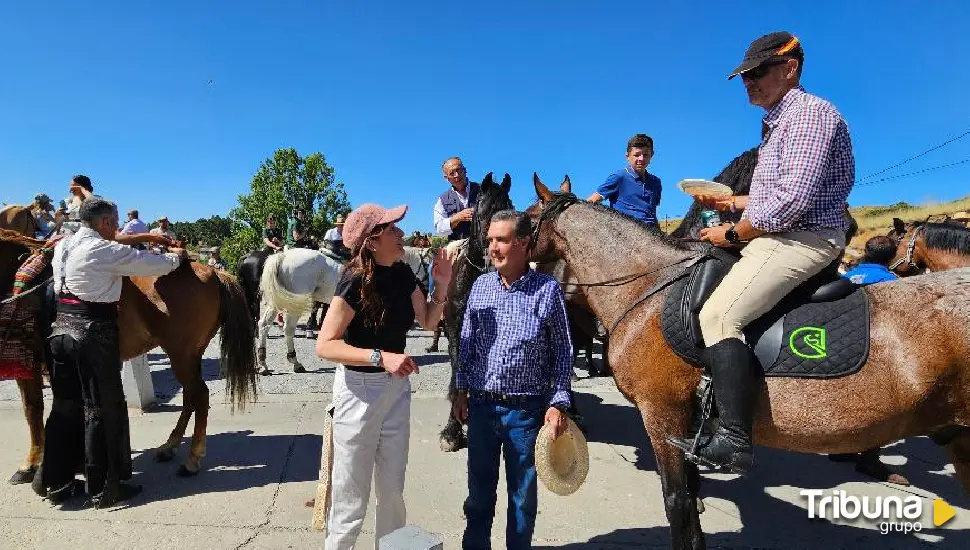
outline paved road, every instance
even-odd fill
[[[178,463],[155,463],[150,450],[165,440],[180,411],[181,397],[162,353],[150,355],[159,404],[146,413],[132,412],[131,426],[137,481],[147,489],[126,507],[107,511],[86,510],[79,501],[54,509],[34,495],[28,487],[3,485],[0,489],[0,540],[3,548],[129,548],[133,546],[231,548],[321,547],[322,536],[309,530],[310,512],[302,503],[314,494],[320,454],[323,411],[329,400],[334,366],[312,357],[312,341],[297,339],[298,352],[310,372],[299,375],[288,372],[280,339],[270,342],[270,356],[276,360],[279,374],[261,378],[261,400],[246,412],[233,415],[221,404],[224,387],[219,378],[214,346],[202,367],[213,397],[204,473],[187,480],[174,476]],[[905,491],[860,479],[847,465],[830,463],[823,457],[758,449],[756,468],[746,480],[723,474],[706,474],[703,489],[707,511],[701,516],[709,547],[818,548],[970,548],[970,511],[962,508],[967,502],[941,452],[924,437],[889,447],[885,460],[900,465],[917,487]],[[668,546],[668,534],[652,452],[637,414],[620,396],[610,380],[597,379],[577,381],[577,399],[589,422],[591,469],[587,482],[575,495],[560,497],[541,490],[536,547],[599,548],[663,548]],[[410,521],[442,536],[448,548],[458,548],[462,526],[461,504],[465,494],[465,451],[449,455],[438,451],[437,436],[448,408],[443,399],[448,373],[443,354],[424,354],[428,333],[414,332],[408,350],[421,360],[422,371],[413,381],[412,437],[406,495]],[[800,489],[844,490],[852,495],[919,495],[925,504],[922,533],[880,535],[876,525],[809,521]],[[0,385],[0,427],[8,442],[0,450],[0,461],[11,473],[24,457],[28,440],[15,385],[4,381]],[[958,507],[957,516],[943,529],[931,528],[931,501],[936,495]],[[504,546],[504,492],[500,492],[494,535],[495,547]],[[373,512],[371,508],[359,548],[373,546]],[[183,444],[179,459],[188,451]]]

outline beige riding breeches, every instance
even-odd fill
[[[845,245],[844,233],[835,229],[824,229],[817,231],[801,231],[763,235],[752,240],[741,252],[742,257],[730,270],[711,295],[700,312],[699,320],[705,345],[710,346],[728,338],[737,338],[744,340],[742,329],[771,309],[801,283],[818,273],[838,257]]]

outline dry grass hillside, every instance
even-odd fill
[[[932,221],[940,220],[957,212],[970,211],[970,195],[957,200],[948,202],[936,202],[919,205],[913,205],[903,202],[885,206],[867,206],[851,207],[850,211],[859,225],[859,233],[852,241],[849,246],[861,251],[867,239],[875,235],[888,233],[892,226],[893,218],[899,218],[905,221],[924,221],[928,218]],[[665,232],[670,232],[680,223],[680,219],[672,219],[668,221],[661,221],[661,226]]]

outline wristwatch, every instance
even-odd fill
[[[380,349],[374,349],[371,354],[370,359],[371,362],[375,368],[383,368],[382,361],[382,355]]]
[[[732,224],[730,228],[725,232],[725,238],[732,244],[738,244],[740,241],[734,225]]]

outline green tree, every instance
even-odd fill
[[[342,183],[336,182],[333,168],[327,164],[325,157],[320,151],[302,158],[294,148],[277,149],[273,155],[262,162],[250,185],[250,193],[238,196],[239,205],[230,212],[233,236],[225,241],[222,254],[229,266],[234,267],[243,254],[262,246],[261,234],[267,217],[272,214],[277,221],[277,225],[285,230],[288,217],[298,208],[306,213],[312,230],[332,225],[333,218],[350,210],[350,206]]]

